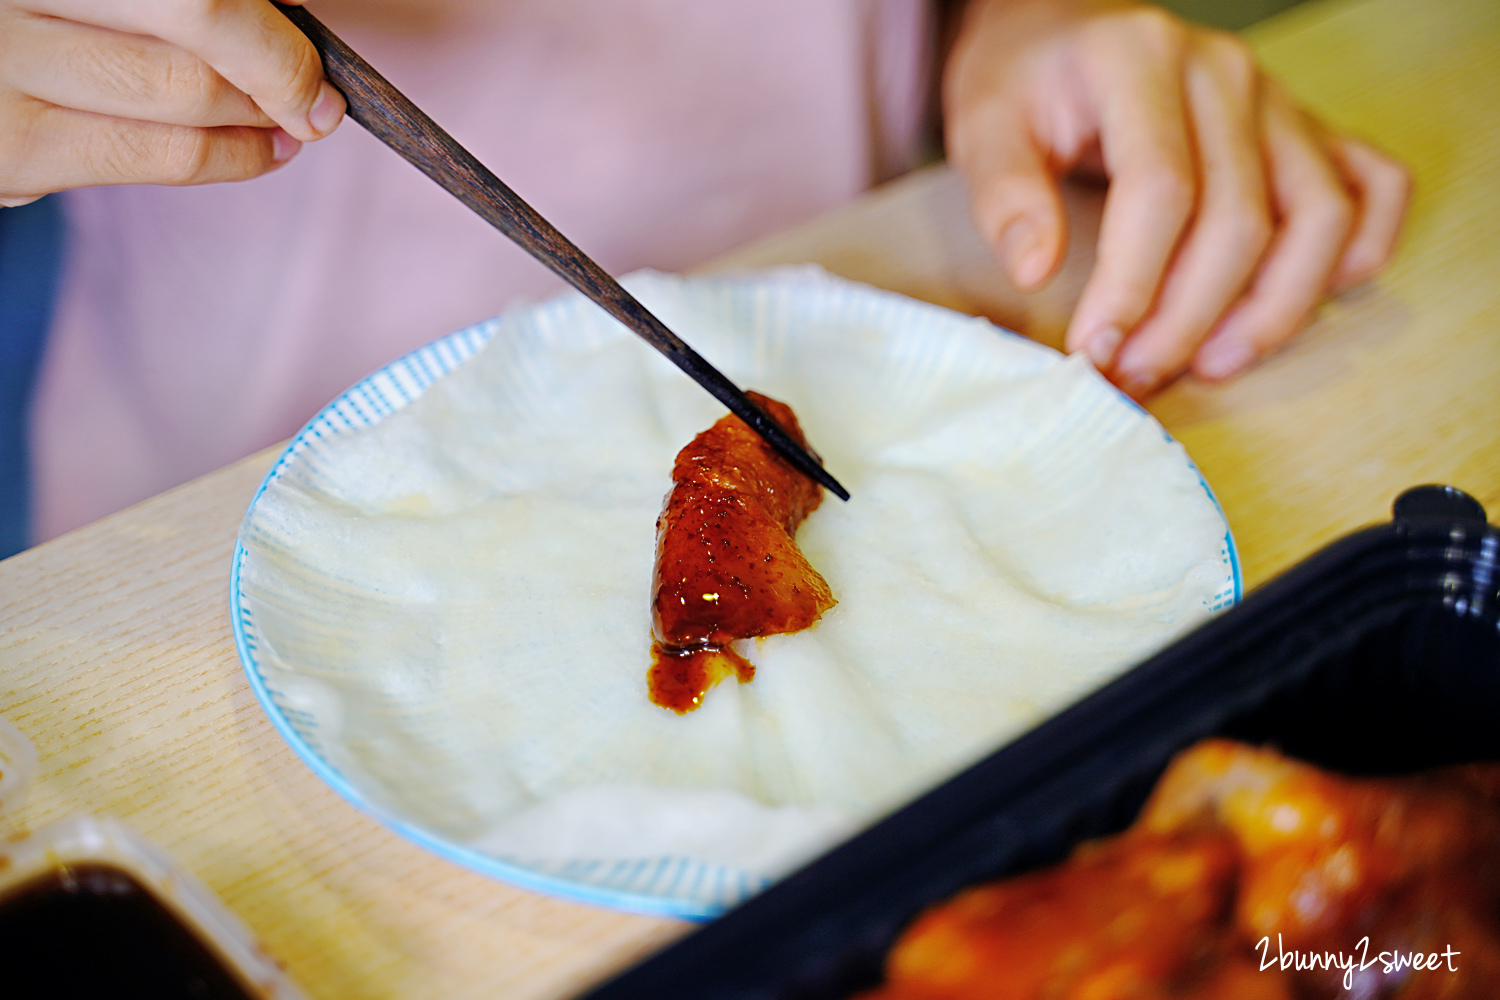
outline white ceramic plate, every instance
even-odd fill
[[[276,727],[316,773],[355,804],[442,856],[509,882],[589,902],[681,917],[708,917],[756,892],[784,871],[1069,703],[1240,596],[1238,562],[1221,510],[1181,447],[1083,362],[959,314],[800,268],[715,280],[632,275],[631,290],[732,379],[792,403],[815,447],[855,498],[847,506],[827,497],[798,538],[841,602],[811,631],[746,644],[760,671],[752,685],[720,684],[697,712],[679,717],[648,705],[645,695],[654,524],[676,450],[723,412],[717,403],[589,303],[569,294],[448,336],[371,375],[331,403],[289,445],[250,506],[235,551],[231,595],[235,636],[251,684]]]

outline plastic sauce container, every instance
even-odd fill
[[[0,994],[10,1000],[67,1000],[103,997],[147,997],[158,1000],[299,1000],[302,996],[278,965],[259,948],[251,934],[208,889],[174,864],[166,855],[119,821],[81,814],[0,843]],[[14,726],[0,718],[0,824],[12,815],[36,772],[36,750]]]

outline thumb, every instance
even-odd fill
[[[1066,238],[1063,205],[1057,177],[1050,168],[1048,155],[1040,148],[1023,121],[1014,119],[992,122],[982,134],[968,137],[966,155],[954,157],[966,178],[976,225],[982,237],[991,245],[1017,287],[1026,292],[1043,284],[1056,270],[1062,258]]]

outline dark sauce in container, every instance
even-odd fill
[[[79,1000],[99,998],[149,998],[160,1000],[251,1000],[254,996],[208,944],[186,927],[163,903],[125,871],[111,865],[91,862],[60,866],[0,894],[0,995],[10,1000]]]

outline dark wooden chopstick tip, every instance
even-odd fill
[[[752,430],[795,468],[846,502],[851,495],[823,466],[821,460],[810,447],[798,441],[772,417],[724,376],[689,348],[682,344],[684,350],[667,355],[725,405]]]
[[[807,449],[798,445],[783,429],[771,421],[771,426],[776,429],[770,433],[761,430],[761,435],[799,470],[823,486],[844,502],[850,500],[850,494],[826,469],[816,457]]]
[[[843,501],[850,501],[850,494],[823,466],[806,451],[795,447],[795,442],[789,440],[785,443],[794,446],[790,448],[777,447],[781,442],[776,441],[772,436],[763,434],[766,440],[799,471],[821,485]]]
[[[830,474],[820,466],[815,466],[816,470],[813,474],[813,478],[835,495],[842,501],[849,501],[851,497],[848,491]]]

